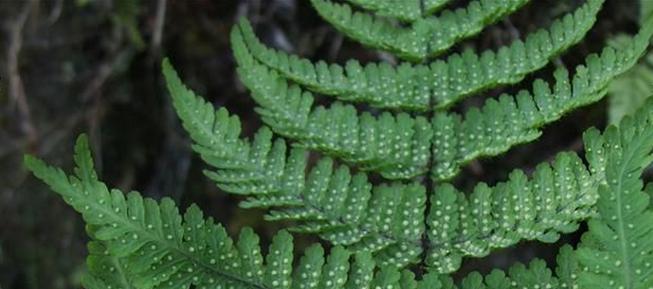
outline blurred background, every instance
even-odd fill
[[[269,45],[307,57],[342,63],[351,57],[364,61],[397,61],[387,54],[369,50],[343,37],[318,17],[305,0],[0,0],[1,43],[0,48],[0,289],[79,288],[79,275],[83,272],[87,238],[81,218],[22,168],[22,156],[26,153],[35,154],[56,165],[70,168],[74,138],[84,132],[90,135],[99,173],[106,182],[123,190],[137,190],[150,197],[172,196],[182,208],[195,203],[224,224],[234,234],[244,226],[251,226],[266,239],[283,225],[262,222],[263,212],[237,209],[238,199],[221,192],[202,175],[203,164],[190,150],[188,140],[171,108],[170,100],[161,78],[160,65],[162,57],[168,56],[188,85],[217,106],[225,106],[243,119],[245,135],[251,135],[261,124],[253,112],[254,104],[234,73],[234,65],[229,46],[229,30],[238,17],[247,17],[254,22],[258,35]],[[460,188],[471,188],[478,180],[493,183],[504,179],[513,168],[529,171],[539,162],[550,160],[556,152],[564,150],[578,151],[582,150],[581,133],[590,126],[602,127],[636,108],[653,90],[653,57],[649,57],[611,87],[611,96],[599,103],[570,114],[557,123],[546,127],[544,136],[536,142],[514,148],[504,156],[473,162],[455,182]],[[603,44],[619,45],[620,34],[634,34],[637,30],[640,16],[652,0],[607,0],[599,19],[584,41],[529,78],[541,77],[551,80],[551,71],[558,66],[575,67],[588,53],[600,51]],[[489,27],[479,36],[458,45],[452,50],[496,48],[550,23],[552,19],[575,8],[582,0],[537,0],[503,21]],[[466,261],[462,274],[471,270],[487,271],[493,267],[504,268],[516,261],[527,261],[534,257],[552,260],[558,245],[524,243],[516,248],[497,252],[488,258]],[[531,86],[527,80],[526,85],[497,89],[469,99],[455,109],[462,111],[504,91],[512,92]],[[560,243],[578,240],[576,234],[565,237]],[[301,246],[315,239],[305,237],[299,240]],[[468,1],[454,1],[453,6],[464,6]]]

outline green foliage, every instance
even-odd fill
[[[609,87],[609,105],[608,116],[610,124],[616,124],[626,115],[631,115],[640,108],[653,93],[653,54],[649,53],[636,65],[628,71],[614,80]],[[619,37],[614,41],[622,46],[623,38]]]
[[[357,255],[352,266],[363,271],[351,271],[357,274],[354,278],[346,278],[349,266],[350,253],[339,247],[334,247],[325,263],[323,249],[318,245],[308,248],[293,277],[291,268],[293,257],[292,236],[283,231],[273,239],[268,255],[263,258],[258,244],[259,239],[250,228],[243,230],[237,243],[231,240],[221,225],[215,224],[211,218],[206,219],[196,205],[190,206],[182,217],[171,199],[166,198],[158,202],[133,192],[126,195],[117,189],[110,189],[96,178],[86,137],[82,136],[78,140],[75,151],[75,176],[68,176],[60,169],[48,166],[40,160],[27,156],[24,164],[46,183],[77,211],[81,213],[86,223],[92,227],[94,237],[102,242],[90,242],[89,266],[91,271],[95,273],[86,283],[89,288],[108,288],[129,279],[135,288],[187,288],[191,284],[201,288],[214,288],[220,286],[239,288],[289,288],[292,279],[295,286],[314,282],[322,284],[322,288],[343,288],[346,282],[369,282],[374,264],[367,254]],[[385,275],[380,273],[378,279],[383,279]]]
[[[413,65],[405,62],[395,68],[386,63],[371,63],[363,66],[357,60],[349,60],[344,67],[336,64],[330,64],[320,61],[314,64],[307,60],[265,47],[256,37],[249,23],[244,19],[232,32],[232,45],[241,69],[248,71],[252,64],[251,58],[276,71],[284,77],[306,87],[312,91],[327,95],[332,95],[343,101],[364,102],[376,107],[397,108],[421,111],[446,108],[472,94],[503,84],[512,84],[520,81],[529,73],[546,65],[550,59],[581,40],[594,23],[604,0],[591,0],[576,10],[553,22],[549,29],[542,29],[497,51],[488,50],[478,54],[470,50],[460,54],[452,54],[445,60],[438,60],[426,65]]]
[[[238,71],[244,84],[252,91],[252,95],[260,107],[257,111],[262,117],[263,121],[277,133],[296,140],[304,147],[338,157],[365,170],[377,171],[388,179],[408,179],[429,171],[428,164],[433,163],[431,171],[433,180],[445,180],[455,176],[463,164],[482,156],[493,156],[504,152],[514,145],[535,140],[541,133],[538,128],[559,118],[568,111],[597,101],[606,94],[606,87],[611,79],[632,67],[646,49],[653,30],[653,26],[650,21],[642,31],[619,50],[607,48],[599,55],[589,55],[584,66],[576,67],[576,74],[570,78],[568,71],[562,68],[553,73],[556,81],[552,87],[543,80],[534,81],[532,92],[521,91],[516,96],[502,95],[499,100],[489,99],[481,109],[472,108],[462,117],[455,113],[437,112],[430,122],[424,117],[412,117],[405,113],[392,114],[387,111],[376,117],[368,113],[359,114],[353,106],[336,103],[327,108],[321,106],[311,107],[314,101],[313,95],[294,85],[289,86],[279,73],[258,62],[249,52],[241,34],[235,29],[232,34],[235,55],[239,65]],[[296,75],[315,75],[309,62],[280,57],[287,67],[297,67]],[[245,36],[251,34],[249,26],[243,22],[240,26]],[[379,83],[386,83],[384,77],[375,77]],[[429,148],[433,142],[432,156]]]
[[[541,135],[539,128],[558,119],[571,110],[596,102],[605,96],[611,79],[623,73],[637,63],[637,59],[645,52],[653,31],[653,22],[649,22],[645,28],[626,45],[617,51],[607,47],[600,55],[593,54],[587,57],[585,64],[576,68],[576,74],[570,78],[567,70],[559,69],[554,72],[555,84],[551,86],[542,80],[536,80],[533,84],[532,92],[521,91],[515,96],[501,95],[498,100],[488,99],[482,109],[472,108],[466,112],[464,118],[454,113],[436,113],[433,121],[435,133],[433,151],[434,167],[432,171],[432,177],[437,180],[445,180],[455,176],[463,164],[482,156],[494,156],[506,151],[516,144],[532,141]]]
[[[322,247],[315,245],[308,248],[293,271],[293,248],[291,235],[283,231],[275,236],[265,257],[261,253],[258,237],[249,229],[243,229],[237,242],[233,241],[219,224],[215,224],[211,218],[205,219],[197,206],[191,205],[182,217],[171,200],[166,198],[159,202],[141,196],[134,191],[126,195],[115,189],[110,189],[97,179],[85,135],[79,138],[75,151],[75,175],[67,176],[61,169],[48,166],[40,160],[27,155],[25,165],[80,213],[89,226],[89,234],[98,240],[89,244],[89,275],[85,279],[85,287],[91,288],[187,288],[192,284],[199,288],[222,286],[230,288],[379,288],[497,288],[650,288],[652,280],[649,262],[653,253],[653,212],[648,195],[642,191],[642,182],[638,177],[644,168],[653,161],[653,102],[649,102],[634,118],[626,118],[618,127],[610,127],[603,136],[593,129],[586,134],[588,161],[604,165],[605,169],[592,169],[593,174],[606,177],[588,184],[599,184],[597,215],[591,219],[589,229],[576,253],[569,246],[561,249],[555,276],[543,261],[535,260],[527,267],[517,263],[507,274],[496,270],[484,277],[474,272],[457,286],[447,277],[430,272],[417,282],[413,273],[386,266],[377,267],[370,254],[365,252],[354,254],[336,245],[325,258]],[[550,202],[572,203],[578,200],[583,203],[594,197],[590,191],[570,198],[553,195],[534,195],[530,197],[531,203],[544,202],[533,210],[527,209],[527,193],[519,193],[522,197],[508,199],[501,197],[513,194],[506,186],[499,186],[506,193],[492,192],[493,203],[515,211],[501,218],[502,223],[518,220],[526,222],[538,219],[561,226],[552,213],[569,214],[573,211],[547,209]],[[555,170],[567,158],[563,155],[552,170],[543,166],[534,174],[550,182],[557,177],[562,183],[547,184],[547,188],[575,191],[572,183],[582,186],[586,184],[568,178],[569,170],[556,175]],[[446,199],[452,199],[451,188],[443,188],[433,202],[434,206],[457,208],[446,204]],[[460,208],[460,212],[504,212],[500,209],[481,211],[486,204],[475,197],[482,193],[474,192],[471,203],[480,205],[472,211]],[[523,176],[516,172],[509,183],[514,189],[528,188]],[[470,229],[469,217],[449,222]],[[435,211],[435,215],[456,216],[455,209],[449,212]],[[548,211],[548,215],[534,216],[528,212],[539,213]],[[488,192],[482,184],[478,192]],[[516,228],[513,233],[524,232],[523,228]],[[541,183],[531,188],[544,188]]]
[[[184,86],[168,62],[164,62],[164,73],[176,108],[184,126],[195,142],[194,148],[206,162],[217,170],[206,172],[224,191],[252,196],[241,204],[245,207],[277,208],[266,217],[270,220],[289,219],[302,222],[293,230],[320,233],[322,238],[357,251],[373,251],[381,264],[401,266],[416,261],[422,252],[423,233],[427,232],[427,264],[434,270],[445,273],[457,270],[463,256],[485,257],[493,248],[505,248],[523,240],[557,241],[560,233],[568,233],[577,230],[577,222],[592,216],[599,183],[604,182],[606,168],[604,142],[601,136],[591,132],[585,136],[589,168],[573,153],[561,153],[551,165],[540,164],[530,180],[522,171],[514,171],[507,182],[491,187],[480,183],[469,197],[447,184],[440,185],[431,196],[431,208],[425,212],[426,188],[418,183],[373,186],[362,172],[352,176],[350,168],[344,165],[335,168],[330,158],[320,159],[312,169],[308,169],[306,151],[300,148],[288,150],[282,138],[273,142],[271,132],[263,127],[252,142],[239,138],[241,124],[223,108],[217,111],[208,103]]]
[[[606,95],[611,80],[634,66],[649,44],[653,31],[653,19],[644,20],[640,32],[617,49],[605,48],[600,54],[591,54],[571,74],[565,67],[554,70],[553,85],[542,79],[535,80],[530,90],[486,100],[484,105],[459,113],[446,110],[467,96],[520,81],[581,40],[594,23],[604,0],[590,0],[545,28],[496,51],[478,53],[468,50],[428,64],[427,60],[527,4],[528,0],[472,0],[467,8],[445,9],[448,0],[415,1],[351,0],[347,3],[311,0],[320,15],[345,34],[367,46],[382,49],[419,64],[360,63],[352,60],[344,66],[311,61],[266,47],[257,38],[251,25],[244,19],[232,30],[231,39],[240,77],[259,107],[255,109],[266,125],[251,140],[241,137],[241,121],[223,108],[217,109],[186,87],[167,59],[163,63],[163,71],[174,108],[193,141],[193,148],[211,168],[205,172],[224,191],[245,197],[240,206],[268,209],[266,220],[292,220],[289,231],[315,233],[333,246],[328,255],[319,244],[308,248],[296,266],[291,234],[283,230],[275,236],[264,258],[258,236],[250,229],[243,229],[237,242],[193,204],[181,215],[171,199],[157,201],[106,187],[96,176],[85,136],[79,138],[75,151],[76,173],[71,177],[33,157],[26,157],[26,165],[85,218],[90,235],[87,288],[267,288],[505,289],[510,288],[651,288],[650,260],[653,249],[653,214],[648,207],[651,202],[638,177],[644,167],[653,161],[653,101],[603,134],[592,128],[584,134],[585,159],[572,152],[559,153],[551,163],[542,163],[530,174],[515,169],[507,180],[491,186],[481,182],[468,194],[447,183],[465,164],[480,157],[498,155],[518,144],[535,140],[541,135],[541,127],[562,117],[566,112],[598,101]],[[445,275],[457,271],[464,257],[482,257],[525,240],[556,242],[561,234],[573,232],[587,219],[590,227],[577,251],[566,245],[558,255],[556,270],[550,270],[542,260],[514,266],[507,272],[495,271],[485,276],[473,272],[458,285]],[[337,101],[327,106],[316,105],[314,93],[336,97]],[[411,264],[425,265],[426,273],[418,277],[405,268]],[[349,102],[367,103],[376,108],[362,112]]]
[[[650,263],[653,257],[653,211],[650,205],[650,196],[643,191],[643,184],[639,177],[642,172],[653,160],[651,149],[653,142],[653,102],[649,101],[634,118],[627,117],[620,125],[620,130],[612,126],[605,134],[606,161],[609,165],[605,173],[606,177],[599,190],[600,198],[597,206],[600,217],[589,221],[589,231],[584,237],[578,252],[578,259],[583,269],[578,282],[584,288],[616,288],[643,289],[653,287],[653,273]]]
[[[386,14],[389,9],[393,9],[400,19],[411,21],[407,28],[385,18],[363,12],[354,11],[347,3],[337,3],[327,0],[310,0],[319,14],[336,28],[349,37],[367,46],[389,51],[405,59],[416,61],[438,55],[459,41],[479,33],[484,27],[497,21],[510,14],[529,2],[529,0],[479,0],[471,1],[467,7],[453,11],[446,10],[439,16],[417,16],[417,14],[425,14],[422,7],[414,1],[395,2],[392,8],[386,4],[381,15]],[[431,1],[431,5],[426,6],[432,11],[436,9],[442,1]],[[406,17],[405,14],[415,15]]]
[[[324,249],[320,245],[309,246],[293,271],[293,253],[292,236],[283,230],[274,237],[265,257],[261,253],[258,236],[250,229],[243,229],[236,243],[229,237],[222,226],[213,222],[211,218],[206,219],[196,205],[190,206],[182,217],[172,200],[165,198],[159,202],[148,198],[143,198],[135,191],[126,195],[117,189],[108,189],[106,185],[98,180],[93,165],[86,137],[82,135],[78,140],[75,151],[75,175],[67,176],[61,169],[49,166],[40,160],[30,156],[26,157],[25,164],[35,175],[46,183],[77,211],[81,213],[85,221],[90,227],[90,234],[99,241],[90,242],[88,263],[90,274],[85,277],[85,287],[90,289],[129,288],[188,288],[191,284],[199,288],[269,289],[280,288],[450,288],[452,280],[429,273],[420,281],[416,281],[412,273],[386,267],[377,268],[369,253],[352,254],[341,247],[334,247],[326,257]],[[508,275],[496,270],[485,279],[487,284],[513,284],[517,286],[539,284],[558,284],[542,261],[534,261],[528,268],[517,264]],[[474,273],[463,282],[463,288],[477,288],[465,284],[480,284],[482,277]]]
[[[626,115],[631,115],[639,109],[653,93],[653,53],[648,52],[640,62],[625,73],[614,79],[609,87],[609,96],[608,119],[609,123],[616,124]],[[640,22],[645,23],[650,17],[653,10],[653,1],[639,0],[640,8]],[[616,47],[620,47],[624,45],[624,36],[620,35],[612,39],[612,45]]]
[[[119,288],[134,289],[128,276],[127,277],[128,268],[124,265],[125,261],[109,253],[107,246],[102,241],[92,241],[88,243],[88,249],[89,255],[87,258],[87,264],[89,273],[85,275],[82,281],[83,286],[88,289],[106,289]]]

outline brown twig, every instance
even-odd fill
[[[7,72],[9,83],[9,92],[10,108],[17,107],[20,131],[29,139],[28,143],[34,143],[37,138],[37,133],[35,128],[32,123],[29,105],[28,104],[24,86],[20,74],[18,60],[22,45],[23,37],[22,33],[26,22],[33,6],[37,0],[29,0],[23,7],[21,11],[13,22],[9,23],[8,31],[9,37],[9,43],[7,51]]]
[[[160,53],[162,38],[165,22],[166,11],[167,5],[167,0],[158,0],[154,24],[153,32],[150,44],[150,53],[152,57],[156,59]]]

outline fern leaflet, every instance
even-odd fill
[[[579,284],[584,288],[609,288],[644,289],[653,287],[653,273],[650,263],[653,257],[653,212],[650,208],[650,196],[642,191],[643,185],[639,177],[642,172],[653,160],[651,149],[653,142],[653,130],[650,129],[653,124],[653,102],[649,101],[647,105],[632,118],[628,117],[621,122],[619,129],[612,127],[605,133],[606,153],[608,166],[605,172],[606,178],[599,190],[600,198],[597,206],[600,217],[589,221],[589,232],[584,236],[582,245],[578,250],[578,260],[585,270],[580,273]]]

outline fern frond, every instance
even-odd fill
[[[257,39],[248,21],[242,20],[232,33],[232,44],[236,58],[248,58],[252,57],[289,79],[315,92],[327,95],[332,95],[343,101],[364,102],[376,107],[409,109],[416,110],[443,109],[460,100],[464,97],[491,87],[519,82],[528,74],[546,65],[550,59],[581,40],[594,23],[604,0],[590,0],[575,11],[555,21],[548,30],[542,29],[528,36],[523,42],[519,40],[495,52],[490,50],[477,54],[469,50],[461,54],[453,54],[445,60],[439,60],[427,66],[404,63],[395,68],[386,63],[374,63],[363,66],[354,60],[350,60],[345,67],[320,61],[315,65],[308,60],[289,55],[283,52],[268,48]]]
[[[251,90],[253,99],[261,106],[255,110],[261,115],[262,119],[274,132],[298,141],[302,147],[317,150],[336,157],[367,171],[376,171],[388,179],[405,179],[424,174],[428,168],[430,144],[432,136],[431,125],[425,117],[412,117],[406,113],[393,114],[386,112],[377,117],[367,112],[359,114],[353,106],[335,103],[328,108],[320,106],[312,109],[313,97],[311,93],[302,91],[298,86],[288,86],[287,82],[275,72],[262,65],[256,63],[255,59],[242,57],[238,71],[242,82]]]
[[[455,176],[463,164],[482,156],[494,156],[506,151],[516,144],[532,141],[541,135],[540,127],[558,119],[568,112],[576,108],[593,103],[605,96],[609,83],[614,77],[623,73],[636,64],[639,57],[646,51],[653,31],[653,22],[648,22],[639,33],[623,49],[615,50],[607,47],[600,55],[593,54],[587,57],[585,65],[576,68],[576,74],[570,79],[567,69],[559,69],[554,73],[555,83],[552,87],[543,80],[535,80],[532,92],[521,91],[515,96],[502,95],[499,100],[489,99],[481,109],[473,108],[466,112],[464,118],[454,113],[437,112],[433,119],[434,140],[432,177],[436,180],[444,180]]]
[[[128,268],[130,279],[128,284],[104,283],[98,279],[91,279],[86,288],[186,289],[191,288],[274,289],[307,288],[353,289],[358,288],[436,289],[443,288],[457,288],[449,278],[434,273],[426,274],[422,280],[416,281],[413,273],[386,267],[377,267],[370,254],[360,253],[354,255],[341,247],[335,246],[326,258],[324,250],[320,245],[309,246],[293,270],[293,244],[291,235],[283,230],[275,236],[265,258],[259,245],[259,237],[250,229],[242,230],[237,242],[232,240],[221,225],[214,223],[211,218],[205,219],[198,207],[193,204],[182,217],[172,200],[165,198],[159,202],[132,192],[126,195],[116,189],[110,189],[96,178],[87,139],[83,136],[78,139],[75,151],[76,174],[68,177],[61,169],[48,166],[42,161],[30,156],[26,157],[25,164],[35,175],[46,183],[77,211],[81,213],[86,223],[93,228],[93,236],[103,243],[93,242],[89,248],[92,256],[89,260],[107,275],[112,272],[114,258],[119,258],[124,268]],[[461,288],[517,288],[513,286],[553,286],[560,283],[542,261],[533,261],[529,267],[515,265],[508,274],[496,270],[485,278],[478,274],[473,274],[463,280]],[[496,287],[499,283],[507,286]]]
[[[530,179],[521,171],[514,171],[507,182],[491,187],[481,183],[469,197],[447,184],[440,185],[431,197],[429,213],[425,216],[425,189],[418,185],[381,185],[373,187],[361,173],[352,177],[347,167],[342,166],[334,170],[331,160],[320,160],[304,180],[306,166],[304,152],[295,156],[292,151],[284,165],[285,148],[277,152],[262,151],[249,157],[262,164],[269,162],[262,159],[277,156],[279,166],[269,168],[259,164],[259,170],[276,172],[265,178],[271,186],[259,186],[269,190],[233,191],[253,196],[242,204],[247,207],[274,207],[267,220],[294,220],[299,222],[295,230],[319,233],[322,238],[336,244],[346,245],[349,250],[374,252],[377,263],[386,265],[397,264],[401,266],[414,262],[424,246],[430,270],[441,273],[449,273],[457,269],[463,256],[482,257],[494,249],[507,247],[523,240],[556,241],[560,233],[574,232],[577,223],[594,215],[598,184],[605,180],[606,160],[605,140],[595,130],[585,134],[586,157],[589,169],[576,154],[561,153],[553,163],[540,165]],[[225,180],[214,176],[235,174],[258,175],[241,169],[228,166],[234,161],[216,155],[231,143],[241,143],[238,147],[249,148],[249,143],[236,140],[238,134],[230,134],[230,140],[223,139],[228,115],[221,109],[215,118],[211,106],[195,95],[183,85],[167,62],[164,69],[173,99],[182,121],[196,143],[194,147],[210,165],[216,168],[216,172],[208,174],[228,192],[242,185],[224,186]],[[285,183],[296,184],[290,190],[278,185]],[[264,147],[271,147],[269,131]],[[422,238],[424,231],[423,220],[426,220],[426,239]],[[207,135],[196,135],[202,131]]]
[[[476,0],[469,3],[467,7],[458,9],[454,11],[446,10],[439,15],[415,20],[408,28],[400,27],[388,19],[363,12],[354,11],[350,5],[343,3],[334,3],[328,0],[310,0],[314,7],[323,18],[344,34],[356,41],[370,47],[389,51],[405,59],[413,61],[420,61],[439,54],[461,40],[472,36],[478,33],[486,26],[514,12],[530,1],[528,0]]]
[[[437,274],[428,274],[423,281],[416,282],[411,273],[400,273],[392,269],[383,269],[374,274],[374,263],[368,254],[357,254],[350,270],[350,253],[340,247],[335,247],[326,261],[319,246],[310,247],[300,262],[296,273],[291,274],[292,244],[290,235],[283,232],[275,237],[264,263],[258,244],[258,238],[250,229],[243,230],[238,242],[234,244],[220,225],[214,224],[210,218],[205,220],[197,206],[191,206],[182,218],[170,198],[159,203],[133,192],[126,196],[118,190],[110,190],[96,178],[86,138],[80,137],[75,150],[76,172],[74,176],[66,176],[62,170],[48,166],[36,158],[26,157],[26,165],[84,217],[85,221],[94,228],[93,236],[106,244],[106,248],[92,248],[91,252],[105,252],[126,262],[135,288],[187,288],[192,284],[199,288],[219,284],[240,288],[289,288],[298,284],[320,284],[329,288],[373,288],[391,285],[395,288],[456,288],[447,277],[438,281]],[[602,136],[594,132],[589,139],[588,161],[601,160],[599,164],[608,166],[603,171],[608,180],[569,179],[573,174],[563,154],[550,173],[540,167],[535,174],[545,181],[528,186],[522,176],[513,177],[509,184],[491,194],[493,210],[482,209],[487,200],[473,201],[477,193],[472,194],[470,203],[479,207],[467,207],[463,204],[447,204],[442,200],[466,198],[461,193],[457,196],[441,191],[435,197],[433,205],[444,210],[442,216],[454,216],[449,224],[477,233],[480,228],[470,224],[470,219],[487,213],[510,212],[512,217],[499,217],[499,227],[510,234],[528,233],[530,229],[523,227],[505,227],[505,223],[515,224],[522,222],[537,226],[537,215],[554,218],[542,220],[556,229],[563,230],[574,226],[554,219],[564,214],[579,215],[577,210],[550,210],[549,201],[575,205],[577,200],[582,204],[590,203],[591,194],[582,194],[582,187],[602,184],[632,193],[623,195],[635,199],[622,200],[604,186],[601,195],[606,201],[598,205],[601,216],[615,216],[618,206],[622,214],[613,220],[604,217],[590,226],[592,232],[590,245],[580,249],[581,265],[589,255],[594,263],[596,254],[590,246],[599,242],[612,242],[628,246],[637,245],[633,250],[638,253],[624,260],[642,266],[653,250],[648,242],[651,238],[631,228],[623,235],[636,237],[625,241],[614,240],[613,234],[604,235],[606,226],[627,228],[629,217],[640,231],[645,224],[645,232],[653,234],[653,222],[647,222],[653,215],[651,211],[641,214],[650,202],[644,193],[635,194],[633,186],[641,188],[641,181],[631,176],[652,161],[653,133],[651,129],[653,102],[638,117],[637,121],[625,120],[618,129],[613,128]],[[558,259],[565,265],[558,268],[559,279],[540,261],[533,262],[529,268],[519,265],[512,268],[509,275],[496,271],[484,278],[474,273],[462,282],[461,288],[554,288],[557,284],[574,282],[575,259],[567,254]],[[647,275],[651,271],[638,271],[636,266],[629,273],[634,283],[649,282]],[[545,190],[537,192],[538,188],[557,188],[578,193],[560,197]],[[607,274],[621,274],[613,268],[607,268]],[[456,211],[471,213],[466,218],[456,214]],[[621,248],[606,243],[599,248]],[[484,224],[480,229],[492,228],[493,224]],[[545,240],[551,241],[551,232],[547,232]],[[563,168],[560,173],[554,173],[558,167]],[[582,276],[581,281],[593,280]],[[602,227],[600,222],[609,222]],[[438,215],[438,209],[431,213]]]
[[[577,252],[579,262],[584,269],[579,275],[579,284],[584,288],[613,288],[644,289],[653,287],[653,271],[650,264],[653,259],[653,211],[650,206],[650,196],[643,191],[643,185],[640,176],[644,169],[653,162],[652,148],[653,144],[653,102],[649,101],[633,118],[627,117],[620,123],[619,128],[611,127],[604,133],[607,169],[605,173],[606,177],[599,190],[600,197],[597,206],[600,217],[589,220],[589,232],[584,236],[580,247]]]
[[[372,186],[364,173],[352,175],[349,168],[343,165],[335,168],[332,160],[327,158],[319,160],[313,168],[308,169],[307,154],[302,148],[287,149],[282,139],[272,143],[272,133],[264,128],[259,131],[252,142],[239,139],[240,125],[236,117],[231,117],[225,109],[214,111],[213,107],[184,86],[167,59],[163,64],[164,72],[176,111],[195,143],[193,147],[207,163],[217,170],[206,173],[222,189],[230,193],[251,196],[240,205],[251,208],[275,208],[265,218],[269,220],[296,220],[300,223],[290,230],[309,232],[318,232],[322,238],[334,244],[345,245],[356,251],[374,251],[379,263],[401,267],[416,260],[421,253],[420,239],[424,231],[423,219],[426,200],[425,188],[417,184],[405,185],[401,184]]]

